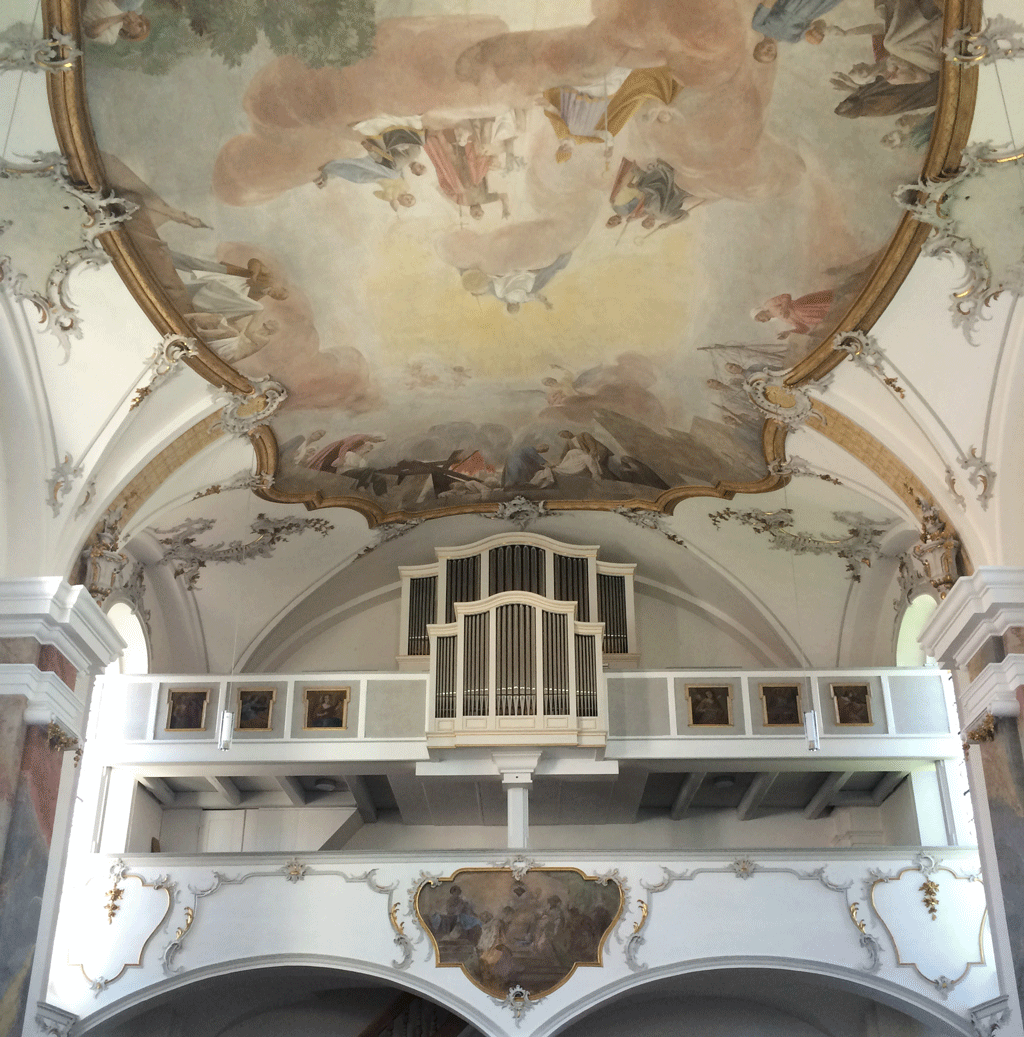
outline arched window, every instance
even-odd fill
[[[149,669],[149,651],[143,624],[130,605],[124,602],[115,602],[107,613],[107,617],[120,636],[127,642],[127,646],[117,659],[110,663],[106,670],[107,674],[120,674],[127,673],[136,674],[147,673]]]
[[[909,667],[936,666],[935,660],[926,656],[924,649],[918,644],[918,639],[937,607],[937,602],[930,595],[922,594],[913,599],[904,612],[900,624],[896,647],[896,665]]]

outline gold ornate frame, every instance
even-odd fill
[[[870,683],[866,682],[853,683],[845,682],[843,683],[830,683],[830,696],[832,701],[836,726],[843,727],[869,727],[874,726],[874,721],[871,702],[872,696],[872,688]],[[836,692],[836,688],[862,688],[866,691],[865,702],[868,718],[867,722],[845,722],[841,720]]]
[[[824,377],[846,358],[846,353],[832,348],[831,341],[837,332],[870,331],[908,274],[931,228],[904,213],[870,280],[844,316],[822,336],[819,345],[784,377],[786,386],[799,387]],[[258,392],[251,381],[212,352],[170,300],[125,230],[120,227],[98,236],[124,283],[161,334],[196,338],[198,354],[183,361],[214,385],[245,396]],[[110,188],[93,130],[86,97],[83,62],[75,60],[69,69],[46,74],[47,90],[54,127],[72,179],[97,191]],[[922,178],[940,179],[958,170],[962,151],[967,142],[977,92],[978,66],[945,61],[941,70],[937,113],[929,148],[920,174]],[[382,523],[495,511],[495,504],[451,505],[422,512],[387,512],[370,499],[352,496],[324,496],[321,491],[285,492],[272,487],[279,460],[277,440],[269,425],[260,426],[249,433],[257,458],[257,474],[271,486],[253,489],[257,496],[272,502],[303,505],[310,510],[327,507],[345,507],[363,514],[371,528]],[[546,501],[549,510],[612,510],[623,507],[671,513],[680,501],[693,497],[733,498],[736,493],[766,493],[785,485],[790,477],[769,472],[760,481],[745,483],[722,481],[713,486],[678,486],[665,491],[654,500]],[[81,0],[42,0],[44,33],[63,32],[81,43]],[[982,21],[982,0],[945,0],[944,37],[963,27],[977,33]],[[767,417],[760,436],[767,466],[785,460],[786,425]]]
[[[207,714],[213,689],[209,687],[182,687],[178,688],[168,688],[167,697],[167,718],[164,731],[172,733],[198,733],[206,731],[206,722]],[[181,694],[200,694],[204,695],[199,727],[172,727],[171,722],[173,714],[174,697]]]
[[[537,995],[528,994],[528,1000],[538,1000],[549,995],[569,981],[579,967],[602,967],[604,945],[618,924],[626,904],[626,892],[617,878],[587,874],[578,868],[545,866],[541,867],[530,867],[526,874],[552,872],[577,874],[585,881],[612,883],[619,889],[619,907],[598,945],[596,962],[577,962],[560,982]],[[435,968],[460,968],[465,976],[479,989],[493,997],[492,992],[480,984],[465,968],[462,962],[441,962],[439,947],[429,926],[420,912],[419,897],[424,887],[431,887],[447,882],[454,882],[459,875],[470,873],[506,873],[514,877],[515,873],[508,867],[469,867],[456,869],[451,875],[434,879],[426,878],[419,882],[412,897],[412,906],[418,924],[427,935],[433,948]]]
[[[303,710],[302,714],[303,724],[303,731],[327,732],[348,730],[348,716],[351,699],[351,686],[338,686],[334,687],[307,687],[303,689]],[[338,726],[321,727],[308,725],[311,696],[319,696],[325,694],[342,695],[342,724]]]
[[[780,682],[759,683],[759,694],[762,710],[762,722],[764,727],[802,727],[802,712],[801,707],[803,699],[803,686],[801,682],[784,683]],[[774,723],[769,721],[767,711],[767,701],[765,693],[766,689],[793,689],[796,693],[796,699],[797,719],[792,723]]]
[[[274,707],[277,695],[277,686],[253,686],[251,687],[239,687],[235,690],[238,707],[234,728],[234,732],[273,732],[273,721]],[[267,717],[267,723],[265,727],[241,727],[241,720],[242,695],[265,695],[269,698]]]
[[[731,684],[720,684],[702,683],[700,684],[685,684],[685,694],[687,706],[687,726],[693,728],[705,728],[724,729],[736,727],[733,709],[734,690]],[[693,702],[691,691],[702,689],[724,690],[727,692],[726,703],[728,723],[724,724],[701,724],[695,722],[693,712]]]

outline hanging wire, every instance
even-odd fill
[[[2,153],[5,161],[9,161],[8,150],[18,109],[24,77],[28,74],[24,69],[17,73],[17,83],[15,88],[10,117],[6,128]],[[36,32],[41,13],[41,0],[35,5],[33,14],[30,23],[32,32]]]

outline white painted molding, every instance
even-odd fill
[[[1016,718],[1020,716],[1020,707],[1016,695],[1016,689],[1024,684],[1024,655],[1008,655],[1002,662],[989,664],[974,681],[969,684],[961,695],[960,708],[964,723],[964,730],[969,730],[977,726],[989,711],[994,715]]]
[[[26,724],[45,725],[54,720],[69,733],[80,739],[84,737],[85,723],[85,699],[79,697],[53,672],[41,671],[32,664],[11,664],[0,666],[0,696],[23,696],[28,700],[24,718]]]
[[[979,567],[972,576],[959,578],[939,606],[922,633],[919,640],[929,655],[937,659],[946,667],[964,666],[989,637],[1001,635],[1010,626],[1024,626],[1024,567]]]
[[[61,577],[39,577],[0,581],[0,638],[32,637],[41,643],[54,645],[79,671],[89,674],[99,673],[126,648],[126,643],[114,629],[100,607],[82,585],[71,586]]]

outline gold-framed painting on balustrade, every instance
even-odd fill
[[[348,686],[328,688],[308,688],[304,690],[303,730],[342,730],[347,728],[348,712],[351,690]]]
[[[173,688],[168,691],[167,717],[165,731],[186,732],[201,732],[206,730],[206,718],[211,692],[211,688]]]
[[[526,868],[462,868],[446,878],[424,878],[412,898],[417,920],[432,941],[436,967],[458,967],[478,987],[492,996],[503,999],[512,988],[523,992],[523,998],[537,1000],[563,985],[579,967],[601,967],[603,948],[624,907],[623,889],[613,876],[588,876],[577,868]]]
[[[235,731],[271,731],[273,723],[273,710],[276,699],[276,687],[247,687],[239,688],[237,694],[237,709],[235,723]]]
[[[800,684],[760,684],[759,688],[762,710],[762,722],[765,727],[802,727],[801,696]]]
[[[692,727],[733,727],[732,695],[733,691],[731,685],[685,685],[688,713],[688,725]]]
[[[834,708],[835,721],[838,726],[860,726],[867,727],[873,725],[870,686],[864,682],[856,684],[829,684]]]

